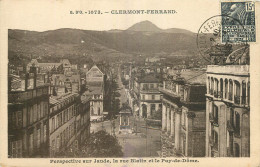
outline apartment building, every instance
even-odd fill
[[[250,76],[249,53],[249,48],[245,46],[237,49],[232,49],[232,52],[226,57],[224,53],[211,51],[211,58],[215,60],[223,60],[215,62],[207,66],[207,71],[206,116],[206,156],[211,157],[250,157]]]
[[[48,122],[49,114],[49,86],[47,85],[36,86],[36,70],[32,73],[26,73],[20,79],[23,84],[21,84],[19,89],[12,89],[12,82],[14,81],[12,75],[8,79],[8,142],[8,157],[13,158],[40,157],[48,157],[49,133],[49,126]]]
[[[201,157],[205,156],[205,133],[206,127],[205,94],[206,90],[205,81],[205,71],[184,71],[181,73],[178,72],[174,73],[168,72],[165,76],[163,83],[159,90],[162,94],[162,134],[161,139],[162,145],[161,156],[166,157],[179,157]]]
[[[67,93],[60,96],[55,97],[55,96],[50,97],[50,116],[49,120],[50,134],[50,157],[64,156],[64,152],[69,150],[69,148],[73,149],[78,148],[81,143],[86,140],[89,135],[90,128],[89,113],[89,100],[85,98],[81,98],[78,94],[74,93]]]

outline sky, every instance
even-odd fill
[[[43,31],[64,28],[72,28],[90,30],[126,29],[138,22],[148,20],[152,22],[160,28],[164,29],[171,28],[181,28],[196,32],[206,19],[212,16],[220,14],[220,5],[218,0],[170,0],[101,0],[37,0],[1,0],[0,2],[1,14],[3,18],[0,22],[1,26],[10,29],[18,29],[39,31]],[[178,14],[167,14],[161,15],[157,14],[143,15],[114,15],[110,14],[96,15],[71,15],[70,11],[80,10],[84,11],[93,10],[101,10],[102,12],[114,10],[175,10]]]

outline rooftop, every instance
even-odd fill
[[[103,94],[103,88],[101,87],[89,87],[89,89],[83,93],[86,95],[98,95]]]
[[[58,96],[51,96],[50,99],[50,104],[55,104],[64,100],[68,98],[73,96],[77,96],[79,94],[75,93],[69,93],[71,92],[67,93],[66,93],[62,95]]]
[[[207,67],[207,73],[221,74],[236,75],[242,75],[249,76],[250,70],[250,65],[210,65],[208,66]]]
[[[168,72],[170,75],[174,75],[176,77],[172,77],[175,78],[176,78],[177,75],[179,75],[181,79],[182,77],[186,83],[195,84],[206,84],[206,71],[202,70],[188,69],[190,70],[185,70],[180,72],[177,70],[171,70]]]
[[[138,82],[143,83],[159,83],[162,81],[154,75],[150,74],[146,75],[137,77],[138,81]]]

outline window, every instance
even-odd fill
[[[67,123],[68,119],[68,110],[66,108],[65,113],[65,120]]]
[[[101,115],[100,107],[98,107],[98,115]]]
[[[15,127],[16,128],[20,128],[22,125],[22,111],[16,111],[18,112],[13,112],[12,115],[12,122],[14,123],[12,123]]]
[[[33,123],[33,107],[30,107],[30,124]]]
[[[225,97],[227,100],[228,96],[228,81],[229,80],[225,79]]]
[[[186,115],[187,114],[183,113],[184,117],[184,120],[183,125],[186,126]]]
[[[218,93],[220,98],[223,98],[223,79],[221,77],[220,82],[220,92]]]
[[[246,84],[244,80],[242,83],[242,104],[246,104]]]
[[[162,108],[162,104],[160,102],[159,106],[159,110],[163,109]]]
[[[184,126],[185,124],[185,115],[184,111],[181,115],[181,125]]]
[[[37,104],[33,105],[33,121],[34,123],[37,119]]]
[[[55,123],[55,128],[56,130],[59,126],[58,121],[58,115],[56,115],[55,117],[55,121],[56,125]]]
[[[69,138],[73,137],[72,136],[71,125],[69,125]]]
[[[38,103],[37,106],[37,120],[40,120],[41,116],[41,110],[40,103]]]
[[[47,132],[47,126],[45,124],[43,127],[43,139],[45,144],[46,142],[47,136],[46,138]]]
[[[40,132],[41,132],[39,128],[37,131],[37,148],[40,148],[40,136],[41,138]]]
[[[41,115],[41,119],[44,115],[44,107],[43,102],[40,103],[40,107],[41,113],[40,111]]]
[[[240,157],[240,148],[238,144],[236,143],[234,144],[234,148],[235,152],[234,150],[235,155],[233,156],[237,157]]]
[[[213,144],[214,142],[213,147],[214,149],[218,150],[218,136],[217,131],[216,133],[213,129],[212,134]]]
[[[64,129],[63,134],[63,142],[66,147],[66,142],[65,144],[66,140],[66,134]]]
[[[55,129],[55,118],[53,116],[52,121],[52,127],[51,131],[52,133]]]
[[[52,148],[51,146],[52,152],[52,156],[56,155],[55,154],[55,140],[53,138],[52,143]]]
[[[153,116],[155,112],[155,104],[151,104],[151,116]]]
[[[154,84],[150,84],[150,88],[153,89],[154,89]]]
[[[91,115],[94,115],[94,110],[92,106],[91,111]]]
[[[60,135],[60,145],[62,148],[63,144],[63,132],[61,132]]]
[[[58,134],[56,141],[57,139],[56,149],[57,147],[57,152],[59,152],[60,144],[60,136]]]
[[[155,100],[155,95],[152,95],[152,100]]]
[[[234,91],[235,95],[235,99],[234,100],[236,104],[240,104],[240,98],[241,94],[240,96],[240,91],[241,87],[240,89],[240,83],[238,81],[234,81],[235,87],[235,93]]]
[[[239,135],[240,135],[240,114],[237,112],[235,112],[235,133]]]
[[[215,104],[213,107],[213,113],[214,123],[218,124],[218,108]]]
[[[231,79],[229,82],[229,99],[228,97],[229,100],[233,100],[233,83]]]
[[[17,158],[22,157],[22,140],[17,140],[19,141],[15,141],[11,142],[11,154],[12,158]]]
[[[48,114],[48,102],[44,102],[44,116]]]
[[[147,84],[143,84],[143,90],[147,90],[148,89],[148,85]]]
[[[29,153],[32,154],[33,152],[33,133],[31,133],[29,137]]]

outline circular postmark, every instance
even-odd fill
[[[239,20],[236,19],[229,16],[223,15],[218,15],[209,18],[202,24],[198,31],[197,38],[197,46],[199,53],[204,59],[212,64],[232,64],[236,62],[240,58],[244,55],[248,48],[247,41],[247,36],[241,36],[241,32],[244,32],[244,27]]]

